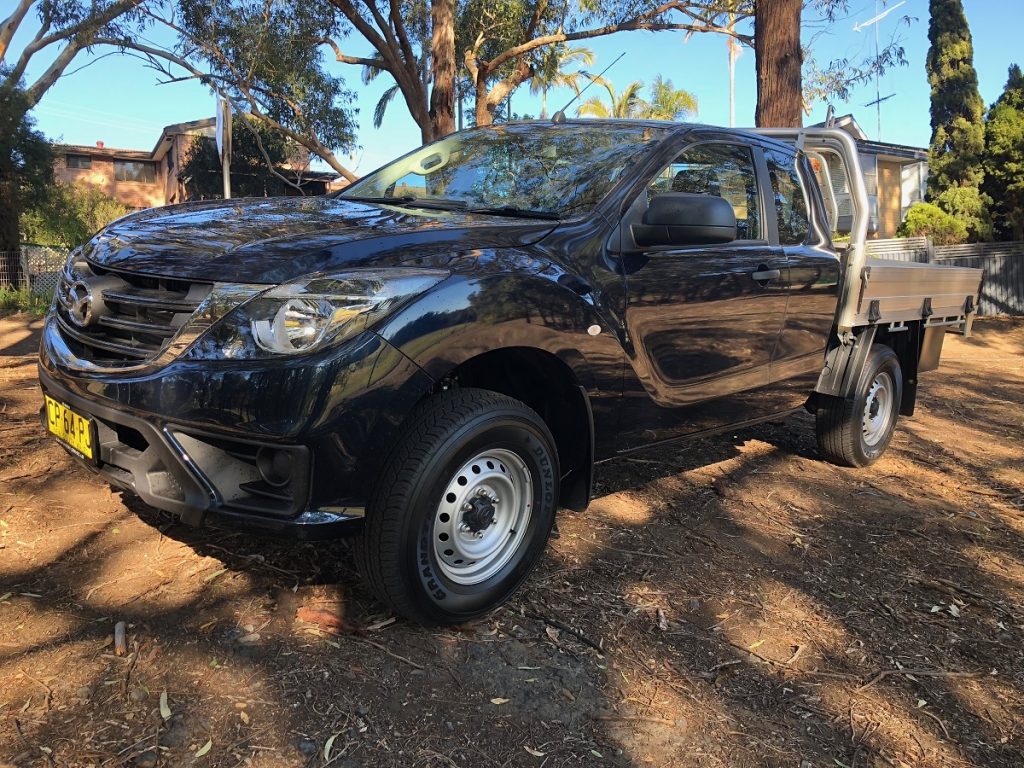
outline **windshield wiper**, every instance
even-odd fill
[[[559,214],[549,211],[530,209],[524,209],[513,206],[504,206],[482,207],[466,208],[467,212],[511,217],[556,220],[560,218]]]
[[[338,199],[387,205],[395,205],[401,207],[413,207],[426,209],[449,210],[461,210],[466,208],[466,202],[459,200],[423,198],[409,195],[392,197],[378,196],[349,196],[341,195]]]

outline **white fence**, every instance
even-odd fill
[[[42,296],[50,296],[57,286],[60,272],[70,252],[65,249],[44,246],[24,245],[20,251],[12,252],[0,251],[0,288],[23,290]]]

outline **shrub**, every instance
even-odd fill
[[[82,185],[56,183],[50,189],[46,199],[41,203],[26,210],[23,214],[21,224],[24,241],[45,245],[73,248],[85,243],[94,234],[112,221],[131,212],[130,208],[93,187]]]
[[[19,312],[26,312],[38,316],[45,315],[50,302],[50,297],[31,293],[26,290],[17,290],[0,286],[0,317]]]
[[[978,187],[970,186],[955,186],[945,190],[934,200],[937,205],[964,225],[972,242],[987,242],[993,240],[993,226],[989,210],[992,200],[980,191]]]
[[[960,220],[949,214],[937,206],[929,203],[916,203],[909,210],[905,219],[897,231],[897,237],[916,237],[925,236],[930,238],[935,245],[947,245],[965,242],[968,236],[967,226]]]

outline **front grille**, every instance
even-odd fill
[[[56,320],[65,342],[78,357],[97,364],[141,364],[156,358],[168,345],[210,292],[211,284],[137,274],[104,268],[79,260],[64,271],[57,292]]]

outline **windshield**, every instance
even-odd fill
[[[338,196],[401,204],[474,210],[502,215],[529,214],[552,218],[564,218],[592,210],[629,166],[665,135],[665,129],[635,125],[583,124],[533,124],[505,125],[459,132],[416,150],[351,185]]]

